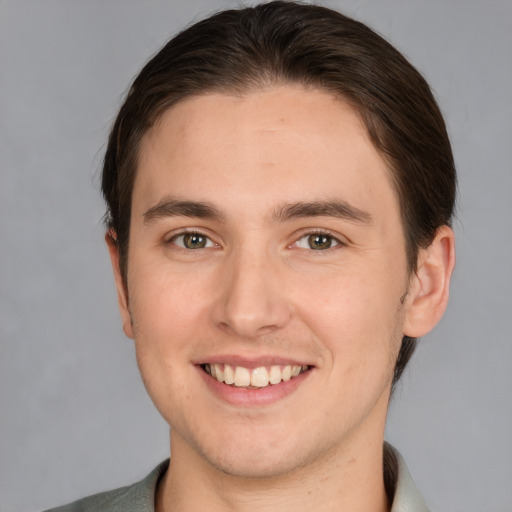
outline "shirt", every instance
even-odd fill
[[[168,468],[169,458],[159,465],[142,480],[132,485],[93,495],[63,506],[45,511],[47,512],[154,512],[155,494],[158,482]],[[397,464],[396,471],[392,471],[394,481],[389,484],[394,487],[394,496],[392,502],[391,512],[429,512],[428,507],[416,488],[405,462],[397,450],[390,445],[386,443],[384,452],[385,460],[394,457]]]

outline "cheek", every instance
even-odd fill
[[[189,281],[182,282],[176,279],[171,279],[156,270],[141,276],[130,283],[130,310],[135,340],[137,360],[146,387],[155,388],[151,381],[165,378],[175,380],[178,387],[184,380],[183,372],[190,370],[183,362],[190,360],[191,339],[197,337],[200,304]]]
[[[401,338],[401,324],[400,303],[401,291],[394,280],[382,276],[376,277],[374,273],[353,268],[349,271],[333,274],[330,279],[312,280],[307,287],[309,293],[301,293],[297,301],[300,305],[300,316],[322,342],[330,354],[333,366],[342,367],[345,373],[368,373],[372,368],[385,367],[388,372],[389,362],[393,358]]]
[[[176,418],[171,412],[183,410],[190,402],[193,392],[189,387],[196,369],[190,362],[194,345],[193,340],[199,339],[198,310],[199,306],[198,301],[194,300],[193,287],[185,285],[177,286],[176,280],[168,280],[156,271],[153,276],[149,275],[131,287],[130,308],[132,314],[137,362],[141,376],[148,393],[156,407],[167,422],[174,425],[181,417]]]
[[[204,299],[206,283],[199,277],[186,272],[178,273],[170,272],[167,264],[156,264],[147,266],[152,270],[138,276],[130,286],[130,310],[132,314],[136,338],[143,338],[152,343],[162,343],[173,346],[179,345],[179,341],[193,331],[204,307]]]

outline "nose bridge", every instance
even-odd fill
[[[290,320],[291,312],[282,284],[282,270],[277,259],[262,247],[246,246],[233,251],[226,260],[221,286],[222,293],[215,309],[214,320],[221,326],[245,338],[250,338],[267,333],[284,326]]]

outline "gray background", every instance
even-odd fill
[[[176,30],[218,8],[237,4],[229,1],[128,1],[0,0],[0,285],[1,344],[0,363],[0,511],[34,511],[137,480],[168,454],[168,429],[147,398],[136,369],[131,341],[122,336],[101,221],[103,207],[99,191],[99,170],[108,129],[129,82],[148,57]],[[428,78],[446,116],[460,175],[459,219],[456,224],[458,259],[448,313],[434,332],[422,340],[421,345],[392,403],[387,438],[399,447],[428,503],[437,511],[512,511],[512,177],[512,2],[504,0],[386,1],[339,0],[326,3],[370,24],[403,51]]]

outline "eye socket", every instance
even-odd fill
[[[337,246],[342,245],[340,241],[330,234],[321,232],[307,234],[298,239],[294,245],[299,248],[320,251],[327,250]],[[183,249],[193,250],[214,247],[218,246],[210,238],[203,234],[198,232],[189,232],[174,236],[169,242]]]
[[[295,242],[295,246],[303,249],[320,250],[326,250],[334,247],[340,245],[340,241],[334,237],[326,233],[317,232],[319,233],[312,233],[305,235]]]
[[[185,249],[192,249],[190,250],[207,248],[217,246],[208,237],[200,233],[196,232],[190,232],[177,235],[170,240],[170,242],[179,247]]]

